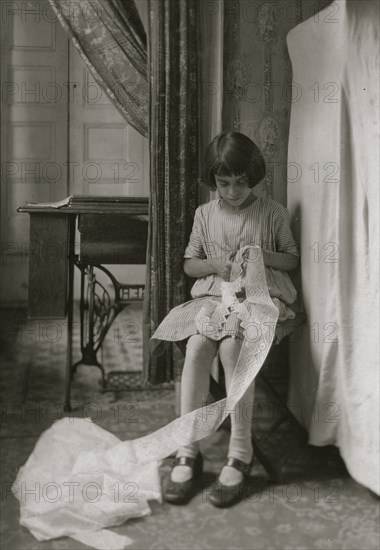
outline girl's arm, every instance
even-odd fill
[[[203,259],[194,257],[185,259],[184,264],[184,271],[187,276],[194,278],[198,278],[206,276],[212,274],[216,274],[220,276],[223,280],[229,281],[232,263],[231,261],[225,261],[214,258]]]
[[[285,271],[290,271],[296,268],[299,263],[299,256],[289,253],[275,252],[267,250],[263,250],[263,256],[264,264],[269,267],[280,270]]]
[[[274,201],[272,214],[275,245],[276,251],[263,249],[263,259],[266,266],[283,271],[290,271],[295,269],[299,264],[299,255],[297,245],[292,233],[290,225],[290,218],[288,210],[280,204]]]

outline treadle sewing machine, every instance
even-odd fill
[[[67,318],[68,334],[64,410],[70,411],[70,385],[77,366],[81,364],[97,366],[102,373],[102,389],[128,389],[126,371],[112,371],[105,375],[104,367],[97,357],[108,331],[116,317],[127,304],[144,301],[144,284],[122,284],[103,264],[146,264],[149,197],[112,197],[72,196],[65,203],[56,205],[32,204],[18,208],[18,212],[27,212],[30,216],[29,314],[29,318]],[[73,364],[73,337],[74,271],[75,265],[80,271],[80,335],[81,359]],[[113,289],[113,297],[96,276],[97,269],[106,275],[110,281]],[[76,221],[80,232],[79,254],[75,251]]]

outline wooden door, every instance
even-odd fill
[[[29,215],[17,214],[17,207],[27,202],[44,202],[60,200],[70,194],[149,196],[149,172],[148,141],[130,127],[94,81],[54,14],[46,0],[35,0],[28,2],[8,1],[1,4],[1,167],[1,227],[0,300],[2,304],[26,305],[28,290],[29,229]],[[144,280],[144,266],[131,266],[128,272],[134,280]],[[143,2],[141,9],[145,17],[146,6]]]
[[[27,202],[55,201],[67,196],[68,105],[67,96],[68,66],[68,39],[46,0],[26,2],[3,2],[1,8],[1,79],[2,83],[1,120],[1,244],[2,248],[1,267],[1,302],[25,303],[27,299],[29,243],[29,215],[17,214],[17,207]]]

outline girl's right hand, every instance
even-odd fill
[[[230,275],[232,266],[232,262],[228,260],[228,261],[218,258],[212,259],[212,263],[215,269],[215,273],[219,276],[225,281],[230,281]]]

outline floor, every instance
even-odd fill
[[[313,469],[286,483],[273,483],[260,463],[256,461],[252,473],[252,491],[244,501],[227,510],[215,509],[206,499],[206,486],[215,478],[223,463],[227,448],[228,431],[222,428],[204,443],[205,473],[194,499],[186,506],[152,503],[152,515],[128,522],[111,530],[129,536],[134,542],[127,548],[159,550],[286,549],[292,550],[355,549],[370,550],[379,548],[379,500],[345,473],[337,477],[318,477]],[[39,542],[19,523],[19,501],[8,491],[18,470],[25,462],[41,433],[64,415],[62,403],[66,338],[64,321],[26,322],[24,310],[6,310],[1,314],[1,391],[2,395],[1,458],[2,495],[1,502],[1,547],[9,550],[80,549],[89,547],[68,537]],[[81,365],[78,369],[73,385],[72,400],[75,416],[92,416],[96,423],[124,440],[138,437],[161,427],[175,417],[174,392],[171,386],[147,391],[100,391],[98,369]],[[129,322],[140,324],[142,313],[140,305],[134,305],[124,312],[106,343],[104,357],[108,369],[125,369],[138,373],[141,369],[141,339],[138,333],[130,337]],[[161,467],[163,480],[168,473],[171,464],[168,458]],[[79,338],[76,330],[75,346],[77,358]],[[265,429],[265,418],[257,429]]]

